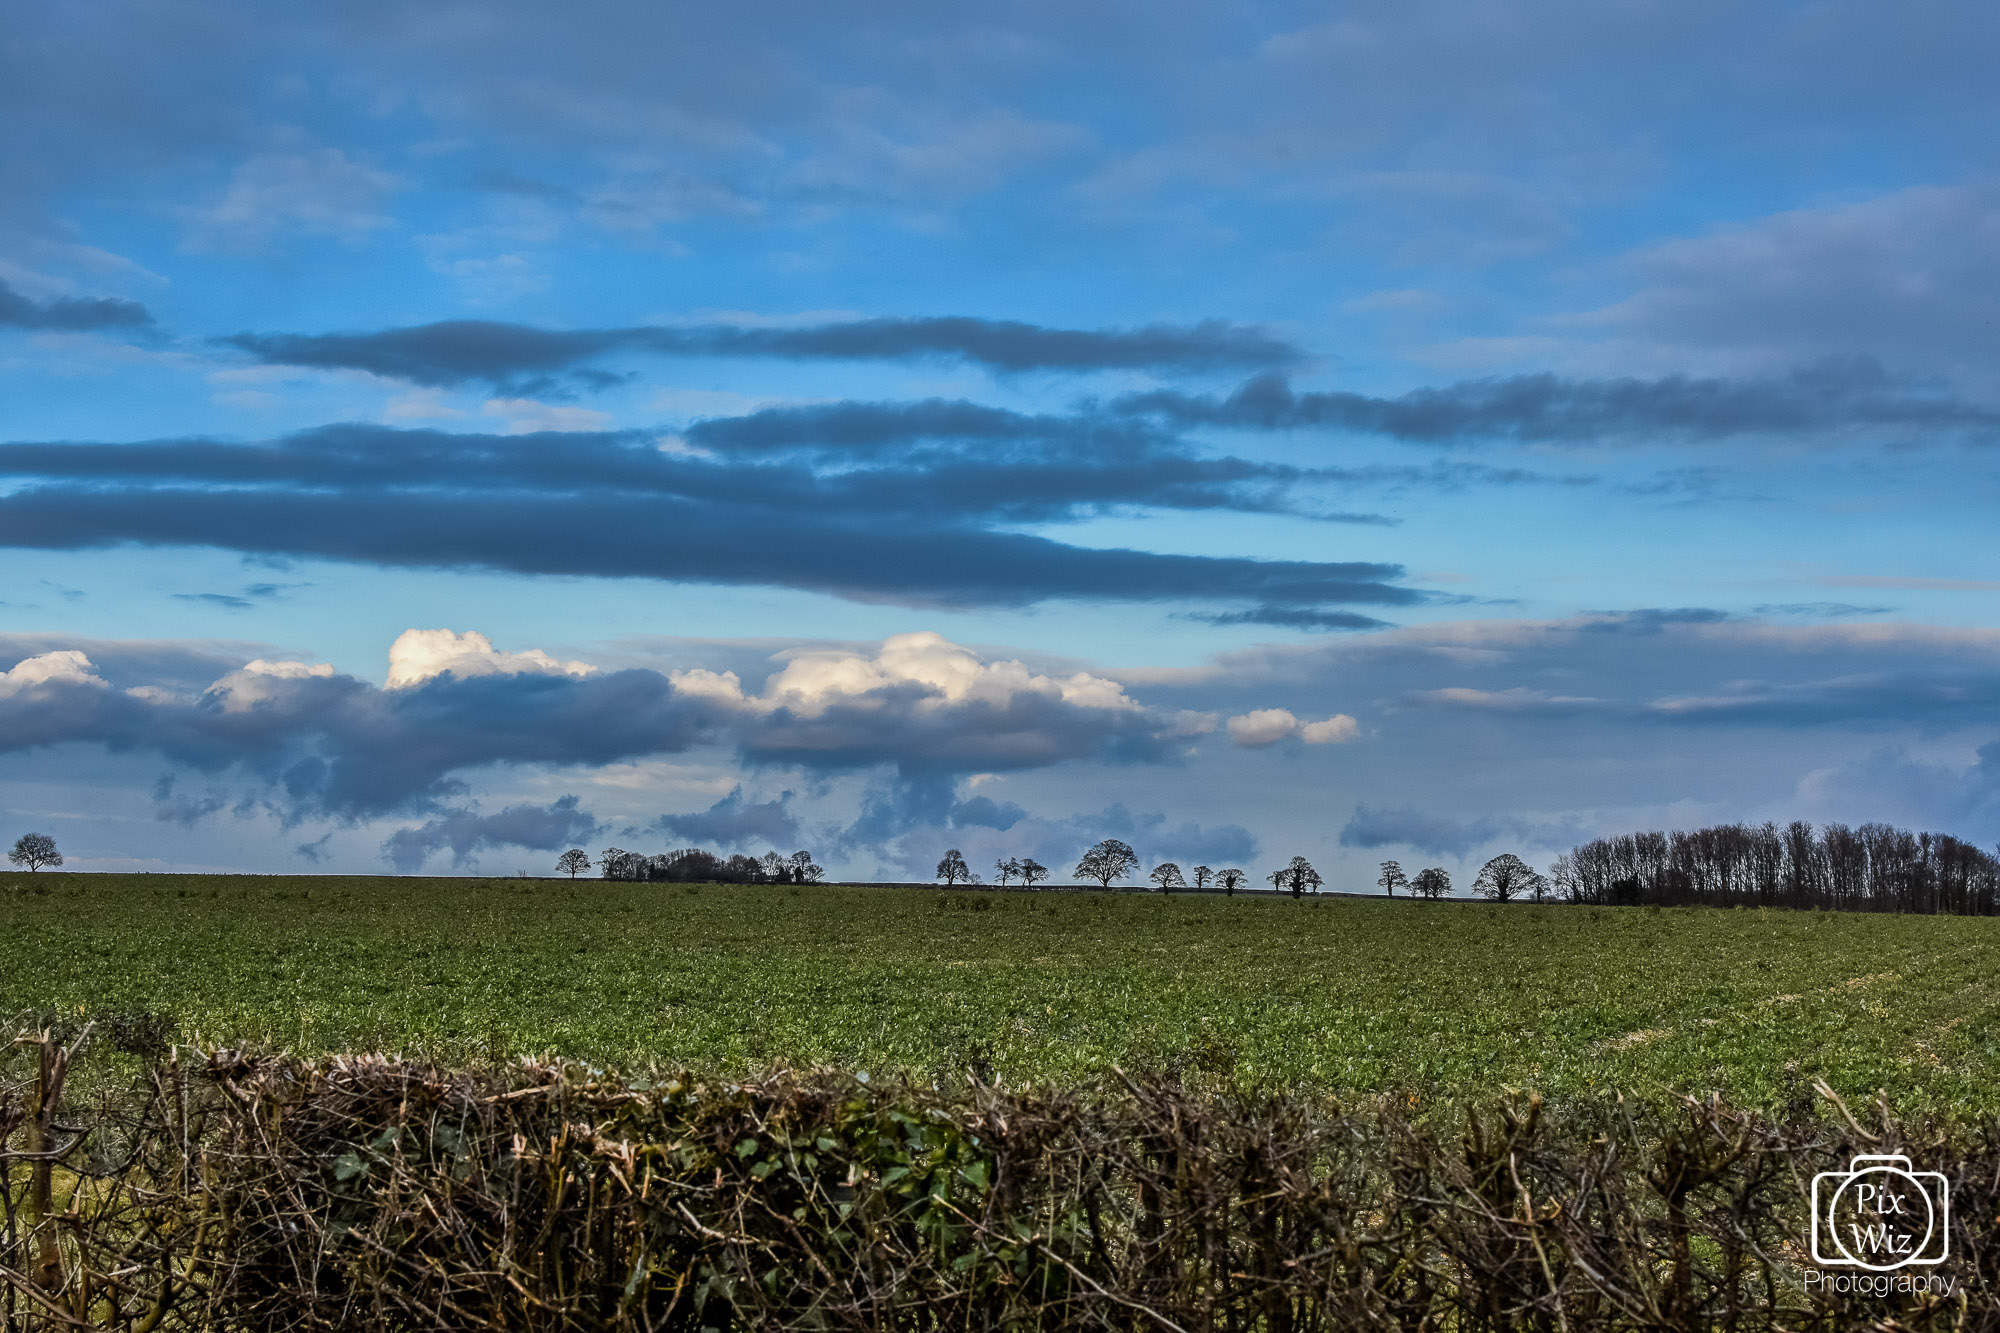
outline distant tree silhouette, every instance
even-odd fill
[[[1165,894],[1175,887],[1186,888],[1187,884],[1177,863],[1166,862],[1153,869],[1148,877]]]
[[[1833,822],[1818,830],[1797,820],[1781,829],[1776,823],[1722,825],[1687,831],[1633,833],[1584,843],[1557,860],[1551,871],[1556,893],[1569,901],[1608,904],[1681,904],[1767,906],[1901,912],[1988,915],[2000,912],[2000,857],[1951,835],[1901,830],[1879,822],[1853,827]]]
[[[1451,894],[1451,883],[1449,875],[1443,869],[1434,867],[1422,870],[1412,879],[1410,887],[1415,895],[1433,900]]]
[[[1048,868],[1031,858],[1022,858],[1017,864],[1017,871],[1024,885],[1031,888],[1038,882],[1046,879],[1049,873]]]
[[[587,852],[579,848],[571,848],[559,857],[556,868],[561,872],[565,872],[573,879],[577,874],[590,868],[591,860]]]
[[[1198,889],[1206,888],[1215,878],[1215,872],[1209,867],[1205,865],[1196,865],[1191,872],[1193,886]]]
[[[799,850],[793,854],[788,863],[793,882],[803,884],[816,883],[824,873],[823,869],[815,863],[811,853],[805,850]]]
[[[612,846],[601,851],[598,863],[603,878],[610,880],[639,880],[647,877],[647,857]]]
[[[1239,868],[1230,867],[1217,872],[1216,882],[1222,886],[1226,894],[1233,896],[1236,891],[1247,879],[1246,873]]]
[[[1289,863],[1271,876],[1274,887],[1288,890],[1295,898],[1301,896],[1309,889],[1317,891],[1324,881],[1312,865],[1303,856],[1293,856]]]
[[[1004,887],[1010,878],[1019,874],[1020,868],[1020,862],[1013,858],[996,859],[995,866],[998,884]]]
[[[1388,895],[1392,897],[1399,886],[1408,892],[1410,881],[1397,860],[1389,860],[1380,864],[1381,876],[1377,882],[1378,886],[1383,887]]]
[[[770,850],[760,860],[760,869],[763,880],[770,883],[791,882],[790,866],[786,858],[774,850]]]
[[[1546,880],[1516,854],[1506,853],[1490,859],[1479,871],[1473,885],[1474,892],[1495,901],[1505,902],[1524,896],[1540,897],[1546,888]]]
[[[947,851],[936,867],[936,877],[949,886],[962,882],[969,882],[972,877],[969,867],[958,849],[952,849]]]
[[[1136,854],[1129,845],[1118,839],[1105,839],[1085,853],[1073,873],[1079,878],[1095,880],[1106,889],[1113,880],[1126,877],[1135,869],[1138,861]]]
[[[31,832],[19,838],[8,855],[8,860],[14,865],[27,867],[32,872],[45,867],[59,867],[64,863],[53,837],[37,832]]]
[[[700,848],[683,848],[649,858],[646,877],[657,882],[699,883],[725,881],[729,876],[724,862],[712,854]]]

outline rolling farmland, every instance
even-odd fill
[[[1530,1088],[1557,1099],[1717,1089],[1739,1104],[1776,1110],[1809,1102],[1816,1077],[1852,1098],[1887,1089],[1898,1108],[1959,1114],[2000,1109],[2000,920],[1743,910],[1641,909],[1120,894],[456,879],[64,875],[0,876],[0,1013],[47,1019],[166,1017],[182,1041],[296,1050],[383,1049],[454,1062],[550,1053],[625,1068],[672,1065],[732,1074],[780,1065],[826,1066],[949,1083],[974,1070],[1013,1086],[1084,1081],[1109,1070],[1177,1070],[1190,1081],[1410,1095],[1420,1102]]]

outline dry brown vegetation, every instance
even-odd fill
[[[0,1322],[11,1329],[326,1329],[1078,1328],[1175,1330],[1724,1328],[1991,1327],[1998,1140],[1993,1129],[1900,1126],[1883,1108],[1772,1120],[1693,1100],[1575,1109],[1553,1124],[1532,1098],[1423,1122],[1387,1098],[1343,1106],[1321,1097],[1189,1091],[1170,1078],[1114,1078],[1084,1091],[1013,1093],[971,1082],[952,1092],[868,1085],[848,1076],[775,1074],[758,1080],[619,1079],[548,1061],[461,1072],[376,1057],[294,1058],[167,1050],[141,1017],[71,1048],[39,1033],[15,1050],[0,1095],[6,1210],[0,1241]],[[1806,1179],[1859,1151],[1902,1150],[1951,1174],[1958,1217],[1948,1301],[1826,1296],[1803,1286]],[[86,1096],[73,1064],[104,1061]]]

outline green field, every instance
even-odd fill
[[[1815,1076],[1853,1097],[1887,1088],[1899,1109],[1956,1113],[2000,1111],[2000,920],[1687,909],[1605,909],[1376,901],[768,886],[674,886],[513,880],[70,875],[0,876],[0,1014],[100,1018],[146,1010],[173,1018],[183,1040],[317,1051],[379,1048],[452,1060],[547,1052],[623,1067],[666,1065],[730,1072],[790,1063],[955,1080],[977,1065],[1012,1084],[1091,1078],[1112,1064],[1256,1084],[1445,1096],[1532,1087],[1557,1098],[1717,1088],[1742,1103],[1774,1108],[1805,1097]]]

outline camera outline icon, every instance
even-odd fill
[[[1823,1266],[1856,1268],[1886,1273],[1912,1265],[1933,1265],[1943,1262],[1949,1252],[1950,1206],[1948,1178],[1938,1172],[1915,1172],[1908,1157],[1892,1154],[1851,1156],[1848,1170],[1817,1173],[1812,1180],[1811,1254],[1814,1261]],[[1833,1214],[1851,1190],[1857,1194],[1849,1206],[1862,1207],[1892,1182],[1906,1185],[1895,1197],[1903,1201],[1913,1196],[1922,1200],[1927,1208],[1921,1239],[1909,1247],[1909,1253],[1880,1264],[1856,1256],[1840,1238]],[[1911,1234],[1891,1231],[1882,1223],[1882,1238]]]

